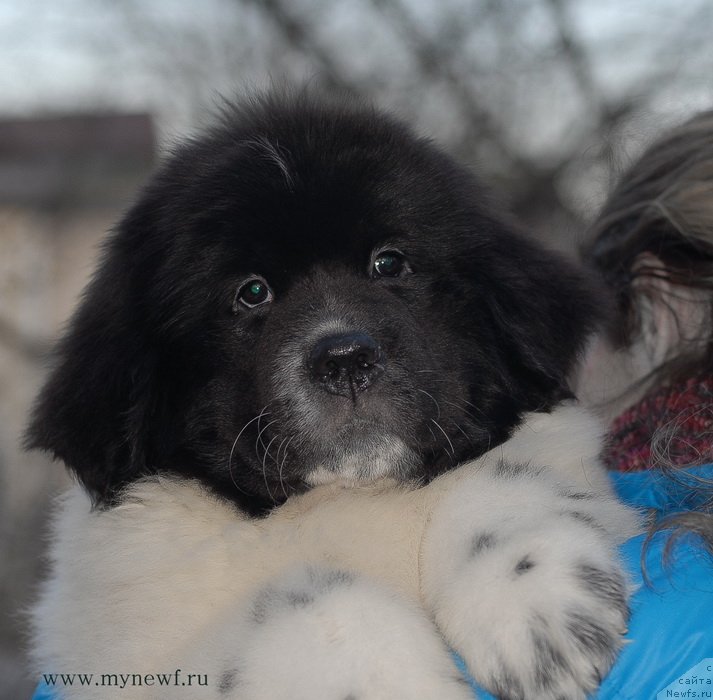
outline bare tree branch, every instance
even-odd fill
[[[501,121],[493,117],[474,95],[456,69],[454,57],[457,51],[457,47],[441,45],[424,34],[417,25],[408,9],[401,0],[370,0],[374,6],[391,17],[394,30],[398,32],[410,47],[418,64],[419,71],[428,78],[441,80],[446,83],[451,93],[461,106],[465,124],[466,142],[470,140],[474,143],[479,139],[487,139],[497,150],[500,157],[507,161],[510,168],[518,168],[534,175],[533,164],[523,158],[510,146]]]
[[[272,22],[282,35],[288,45],[300,51],[311,58],[318,68],[318,78],[331,90],[357,93],[361,92],[360,86],[346,78],[336,67],[337,57],[333,55],[320,44],[310,23],[290,13],[288,9],[288,3],[281,0],[240,0],[246,4],[250,3],[261,10]]]
[[[545,0],[545,4],[550,10],[558,35],[558,48],[568,67],[573,75],[582,96],[587,104],[588,110],[602,116],[608,111],[599,88],[595,81],[589,58],[583,46],[576,36],[570,19],[568,15],[568,0]]]

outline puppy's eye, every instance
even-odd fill
[[[404,255],[398,251],[382,251],[374,259],[372,271],[372,275],[376,277],[390,277],[394,278],[403,276],[411,271]]]
[[[233,306],[233,312],[237,311],[239,303],[248,308],[252,308],[270,302],[273,298],[273,294],[270,288],[264,280],[257,278],[251,278],[244,283],[238,290]]]

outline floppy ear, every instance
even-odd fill
[[[130,280],[137,272],[126,243],[115,237],[106,249],[103,264],[85,293],[82,301],[56,351],[56,363],[36,402],[25,438],[26,447],[43,449],[65,462],[76,474],[97,502],[109,502],[120,487],[147,469],[147,431],[151,415],[155,412],[157,352],[143,330],[145,322],[137,316],[142,306],[133,298],[137,293]]]
[[[603,297],[594,278],[556,253],[547,250],[518,234],[508,234],[499,237],[492,247],[496,253],[489,262],[491,293],[485,296],[495,323],[499,327],[500,337],[506,344],[519,382],[524,382],[541,403],[538,407],[545,408],[571,395],[568,378],[589,337],[603,319]]]

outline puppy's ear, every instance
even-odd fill
[[[115,237],[106,248],[103,263],[85,293],[82,301],[56,351],[56,363],[35,404],[25,438],[25,447],[43,449],[64,462],[73,470],[97,502],[108,502],[123,485],[145,471],[147,466],[147,430],[155,411],[156,353],[141,317],[142,302],[131,280],[140,274],[124,240]]]
[[[531,408],[547,408],[562,399],[571,395],[568,379],[589,337],[603,320],[603,294],[594,278],[558,254],[543,248],[519,234],[508,232],[498,238],[493,247],[497,251],[489,265],[491,285],[494,293],[485,295],[501,337],[506,343],[517,381],[528,386],[528,394],[541,403]]]

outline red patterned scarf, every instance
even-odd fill
[[[602,455],[608,469],[623,471],[638,471],[656,466],[658,460],[651,441],[659,443],[668,465],[683,466],[713,462],[713,377],[692,379],[656,390],[618,416],[611,425],[608,445]]]

